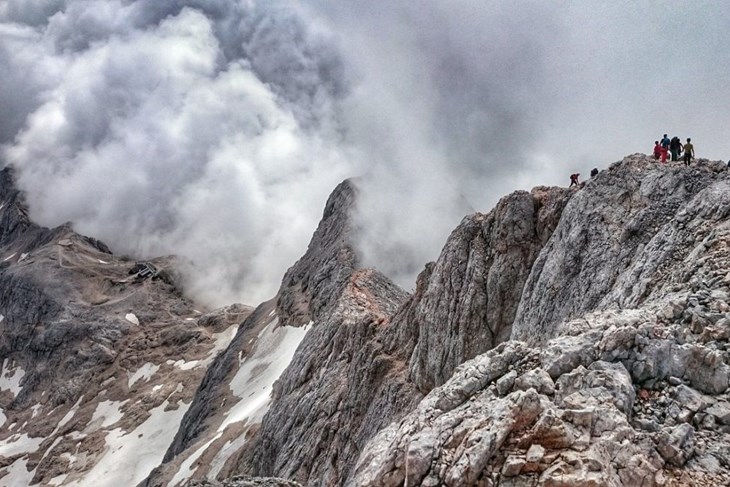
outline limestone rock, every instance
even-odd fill
[[[412,304],[414,311],[411,320],[416,329],[418,340],[410,360],[411,377],[423,393],[443,383],[460,363],[486,351],[509,338],[512,324],[522,293],[523,285],[538,254],[551,235],[572,192],[562,188],[541,188],[529,192],[517,192],[502,199],[490,213],[470,215],[453,231],[436,262],[429,271],[429,277],[420,299]]]

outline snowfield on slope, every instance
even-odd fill
[[[180,486],[194,474],[197,469],[195,464],[211,445],[222,436],[230,425],[241,422],[251,425],[260,423],[269,407],[273,385],[290,363],[296,350],[313,324],[312,322],[302,327],[278,327],[278,318],[274,316],[257,336],[253,350],[248,356],[239,361],[239,369],[229,385],[231,392],[240,400],[225,413],[225,418],[218,428],[215,436],[192,453],[180,466],[177,472],[168,485],[170,487]],[[235,441],[228,441],[218,452],[213,461],[213,466],[206,476],[213,479],[233,453],[239,450],[245,442],[245,436],[240,434]]]

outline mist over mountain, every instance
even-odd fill
[[[657,6],[620,2],[607,6],[589,2],[550,5],[533,0],[513,3],[359,2],[141,1],[62,0],[42,2],[9,0],[0,5],[0,66],[5,74],[0,91],[0,134],[4,163],[18,168],[18,184],[27,192],[31,215],[46,226],[72,221],[78,230],[112,242],[115,251],[144,256],[174,253],[189,259],[187,289],[207,302],[257,301],[272,295],[285,268],[302,253],[330,189],[347,176],[361,176],[360,235],[357,245],[365,260],[410,287],[423,261],[435,258],[445,235],[467,211],[489,209],[507,190],[564,182],[568,173],[582,172],[633,150],[645,150],[663,131],[694,137],[700,155],[726,159],[723,133],[727,87],[718,82],[730,67],[730,56],[722,43],[729,10],[717,2],[673,3]]]

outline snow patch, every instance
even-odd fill
[[[18,263],[19,263],[25,260],[29,255],[29,253],[22,253],[18,261]]]
[[[173,362],[170,364],[182,370],[190,370],[200,365],[202,365],[200,360],[186,361],[182,359],[174,362],[168,360],[168,363]]]
[[[35,469],[28,471],[27,466],[28,460],[23,458],[17,460],[10,465],[3,469],[0,469],[0,474],[7,472],[5,476],[0,479],[1,485],[10,487],[13,486],[26,486],[30,484],[35,473]]]
[[[197,467],[191,468],[192,466],[214,441],[216,441],[223,434],[219,432],[215,437],[196,450],[184,461],[181,464],[178,471],[168,484],[168,487],[175,487],[182,484],[192,476],[197,469]]]
[[[211,462],[209,469],[206,475],[208,478],[215,479],[223,468],[228,459],[244,445],[248,439],[246,435],[242,434],[233,441],[227,441],[224,445],[218,452]]]
[[[141,379],[145,379],[145,382],[149,381],[153,374],[154,374],[159,370],[160,366],[147,362],[139,369],[133,374],[130,375],[128,381],[128,387],[131,388],[134,383]]]
[[[18,434],[13,435],[0,442],[0,456],[9,457],[24,453],[31,453],[36,451],[40,445],[45,439],[44,437],[30,438],[27,433],[23,433],[22,435]]]
[[[97,259],[100,264],[109,264],[109,262],[99,259]]]
[[[105,401],[98,403],[94,413],[87,429],[87,431],[92,428],[95,429],[105,428],[114,424],[124,417],[120,408],[129,401],[126,400],[121,402],[115,401]]]
[[[125,319],[131,323],[135,324],[136,325],[140,325],[139,320],[136,315],[132,313],[129,313],[125,315]]]
[[[16,254],[17,253],[14,253],[10,255],[3,259],[3,262],[5,262],[13,258]]]
[[[7,420],[7,418],[5,414],[4,415],[4,410],[1,406],[0,408],[0,427],[2,427],[5,423]]]
[[[41,404],[36,404],[30,408],[32,412],[32,416],[31,419],[35,418],[39,413],[42,406]]]
[[[78,410],[81,403],[83,399],[83,396],[81,396],[71,409],[68,411],[57,425],[53,432],[48,436],[52,437],[72,419],[75,414]]]
[[[228,347],[235,337],[238,331],[239,325],[234,325],[219,333],[213,334],[212,336],[215,341],[213,348],[203,362],[204,365],[209,365],[221,351],[225,350]]]
[[[48,485],[53,486],[61,486],[68,475],[66,474],[62,474],[49,480]]]
[[[5,390],[10,391],[16,398],[22,389],[20,382],[26,372],[18,366],[13,368],[14,363],[10,363],[10,360],[6,358],[3,362],[2,371],[0,374],[0,391]]]
[[[277,327],[278,318],[274,318],[261,331],[251,352],[246,358],[239,357],[240,368],[229,385],[232,392],[241,399],[225,414],[225,418],[214,437],[192,453],[181,464],[177,472],[168,485],[172,487],[183,485],[197,470],[197,466],[193,466],[214,441],[220,438],[229,425],[242,421],[253,424],[261,421],[268,408],[273,384],[289,364],[295,352],[311,325],[300,328],[286,327]],[[228,459],[246,443],[246,435],[242,434],[233,442],[227,442],[217,453],[206,476],[213,479],[220,472]],[[221,333],[215,335],[217,342],[206,361],[214,357],[219,346],[223,348],[223,340],[230,343],[237,331],[237,326],[233,326]]]
[[[252,351],[243,361],[238,371],[229,386],[234,395],[242,399],[226,413],[226,418],[218,430],[221,431],[230,424],[245,420],[249,422],[260,422],[267,410],[273,385],[290,363],[297,348],[312,325],[297,328],[285,326],[277,327],[278,319],[274,319],[260,333]]]
[[[165,400],[161,405],[149,411],[150,415],[148,419],[131,432],[125,433],[120,427],[110,431],[106,437],[106,443],[107,447],[103,455],[92,469],[84,474],[83,478],[66,485],[75,486],[115,487],[123,485],[136,485],[144,479],[150,472],[154,468],[160,464],[165,452],[172,441],[179,427],[179,423],[190,405],[181,402],[176,410],[164,411],[170,405],[169,401]]]

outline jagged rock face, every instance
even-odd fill
[[[730,186],[720,165],[707,163],[695,168],[659,167],[640,156],[631,156],[579,190],[563,211],[561,222],[536,261],[519,307],[514,334],[544,346],[537,348],[512,340],[458,367],[449,382],[431,391],[413,412],[381,431],[364,449],[349,485],[576,485],[723,485],[730,481],[730,418],[728,406],[730,379]],[[582,217],[575,206],[580,202],[591,209]],[[620,194],[626,206],[610,198]],[[578,318],[565,322],[564,317],[576,314]],[[623,311],[595,311],[614,307]],[[532,315],[532,323],[519,321]]]
[[[646,155],[636,154],[621,161],[588,182],[575,196],[566,207],[552,237],[540,254],[525,285],[513,327],[512,338],[534,342],[545,341],[554,335],[557,326],[561,321],[595,309],[638,306],[654,292],[660,295],[667,291],[665,279],[682,261],[697,238],[703,238],[717,222],[724,220],[728,213],[728,180],[724,165],[705,161],[696,167],[660,166]]]
[[[13,187],[11,170],[0,171],[0,362],[0,483],[4,485],[74,485],[136,484],[157,464],[172,437],[208,361],[229,342],[232,330],[250,310],[241,308],[229,318],[213,324],[173,285],[168,271],[174,266],[171,258],[153,260],[157,268],[163,270],[156,278],[138,279],[127,273],[136,263],[113,255],[103,243],[74,233],[68,224],[52,230],[35,225],[29,220],[20,195]]]
[[[532,262],[556,225],[560,212],[572,193],[560,188],[538,188],[531,193],[521,192],[504,199],[491,214],[467,217],[452,235],[439,259],[420,276],[415,294],[409,298],[377,272],[355,272],[323,322],[317,324],[305,339],[290,366],[278,382],[270,411],[263,420],[250,471],[258,475],[273,475],[294,479],[312,485],[341,485],[347,478],[365,442],[390,421],[397,420],[429,390],[435,381],[444,381],[458,364],[508,338],[510,325]],[[316,234],[308,251],[320,257],[326,255],[316,243],[325,240]],[[245,472],[249,461],[244,458],[240,469]],[[341,252],[341,248],[330,248],[326,252]],[[297,263],[313,261],[309,255]],[[310,265],[302,275],[313,272]],[[302,450],[302,442],[311,446]]]
[[[387,353],[378,339],[389,325],[389,318],[407,296],[403,291],[374,270],[362,270],[354,273],[328,320],[315,325],[305,338],[290,365],[275,386],[272,406],[262,423],[253,459],[255,475],[273,475],[297,480],[312,485],[341,485],[365,442],[399,410],[412,406],[418,395],[403,379],[405,362]]]
[[[727,420],[728,356],[728,243],[726,176],[710,163],[697,167],[659,166],[640,155],[627,158],[579,189],[539,188],[505,197],[491,213],[468,216],[450,237],[438,261],[427,265],[410,297],[376,272],[357,269],[346,208],[328,210],[306,254],[285,277],[274,314],[295,325],[317,318],[273,389],[273,398],[259,428],[246,429],[242,449],[228,460],[225,471],[290,478],[306,485],[492,485],[655,485],[685,474],[695,483],[721,480],[727,471],[728,432],[721,429]],[[202,436],[185,450],[199,448],[209,436]],[[231,375],[221,374],[216,383],[222,388]],[[526,339],[528,343],[508,341],[510,333]],[[330,201],[343,197],[339,187]]]
[[[679,485],[672,480],[680,479],[680,485],[723,485],[730,480],[730,419],[728,405],[728,339],[713,340],[691,332],[689,319],[667,320],[661,310],[626,311],[596,313],[563,326],[563,333],[540,349],[515,341],[506,342],[491,351],[461,365],[447,383],[433,390],[408,416],[382,430],[368,444],[348,485],[369,486],[426,485],[466,485],[525,486],[550,485],[579,486],[590,485],[629,486]],[[671,304],[687,311],[694,308],[688,301]],[[726,301],[713,301],[711,306],[721,306]],[[645,366],[656,368],[647,375]],[[664,355],[672,349],[677,355]]]
[[[335,304],[352,273],[358,267],[356,255],[352,245],[352,224],[349,214],[356,199],[356,190],[352,181],[346,180],[339,185],[328,198],[321,222],[314,234],[305,255],[286,272],[277,296],[277,314],[282,325],[297,326],[314,321],[319,322]]]
[[[276,299],[263,304],[242,324],[236,337],[228,348],[209,368],[172,444],[165,457],[165,463],[146,480],[145,486],[177,485],[186,479],[223,478],[237,471],[310,481],[319,478],[339,479],[354,463],[364,442],[375,433],[386,417],[375,406],[377,394],[385,395],[379,402],[392,409],[391,403],[410,402],[393,399],[400,386],[391,387],[388,377],[395,359],[382,352],[376,338],[389,325],[389,318],[407,295],[382,275],[372,270],[357,270],[357,260],[353,245],[350,213],[355,202],[355,188],[349,180],[336,188],[328,200],[322,219],[304,256],[287,271]],[[285,337],[295,334],[303,341],[262,355],[259,350],[268,337],[278,334]],[[240,379],[249,364],[255,364],[248,381]],[[263,393],[257,376],[269,377]],[[406,370],[402,357],[397,370]],[[302,440],[313,446],[302,450]],[[278,378],[270,396],[268,391]],[[338,428],[343,432],[336,441]],[[405,397],[414,397],[412,390]]]
[[[458,365],[508,339],[524,285],[535,259],[557,224],[563,209],[573,192],[563,188],[537,188],[531,192],[517,192],[502,199],[491,213],[471,215],[465,218],[449,238],[438,260],[429,272],[428,281],[420,299],[412,303],[414,310],[405,326],[416,327],[417,343],[410,359],[411,378],[424,393],[446,381]]]

